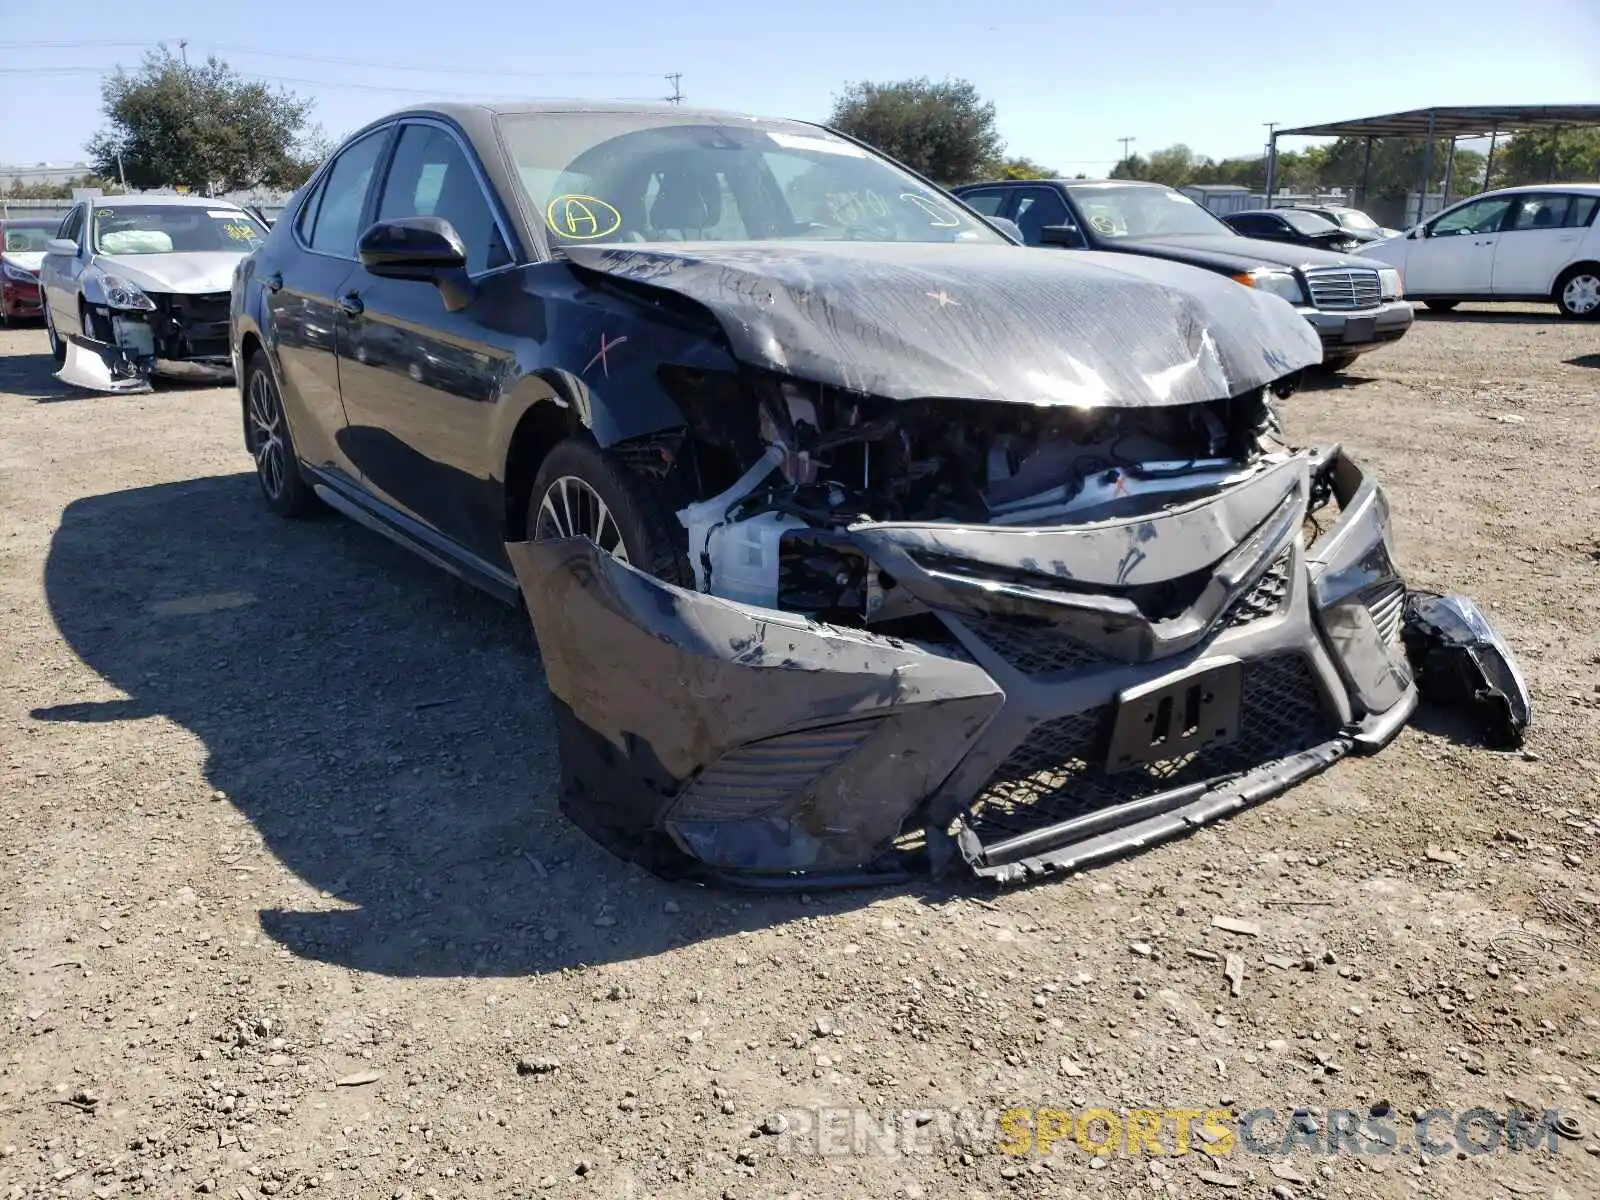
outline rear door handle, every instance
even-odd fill
[[[277,293],[283,286],[283,278],[281,273],[274,273],[264,278],[263,283],[269,292]]]
[[[350,316],[360,315],[364,310],[364,305],[358,293],[351,291],[342,296],[339,301],[340,307],[344,313]]]

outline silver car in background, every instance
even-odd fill
[[[231,281],[238,262],[264,240],[268,229],[254,214],[228,201],[178,195],[131,195],[87,198],[74,207],[48,245],[39,274],[50,344],[63,382],[106,392],[149,391],[152,375],[219,382],[232,379],[228,324]]]

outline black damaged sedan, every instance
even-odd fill
[[[1294,449],[1284,443],[1273,404],[1322,353],[1317,337],[1289,305],[1219,275],[1150,257],[1034,254],[931,184],[854,141],[813,125],[666,107],[434,106],[395,114],[353,135],[302,189],[234,278],[232,343],[245,435],[267,504],[286,517],[333,507],[531,613],[559,723],[566,813],[605,845],[660,872],[762,886],[864,882],[963,865],[999,881],[1085,864],[1144,845],[1274,794],[1354,750],[1376,750],[1396,735],[1424,689],[1471,699],[1487,736],[1515,741],[1528,721],[1527,695],[1508,650],[1469,600],[1408,593],[1394,560],[1385,497],[1339,448]]]

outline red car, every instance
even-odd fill
[[[40,318],[43,314],[38,275],[47,244],[60,224],[59,218],[0,219],[0,325],[18,318]]]

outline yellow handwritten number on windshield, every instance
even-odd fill
[[[614,234],[622,225],[622,217],[619,211],[608,203],[595,197],[581,194],[562,194],[551,198],[546,209],[546,222],[551,231],[561,237],[574,240],[597,240]]]

